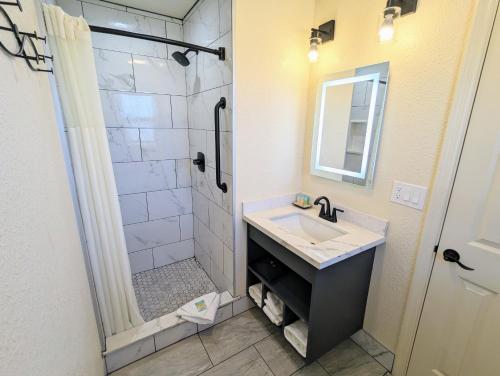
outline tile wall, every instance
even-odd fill
[[[93,33],[94,54],[103,109],[123,220],[128,252],[133,273],[158,267],[194,256],[193,221],[193,202],[191,186],[190,153],[186,92],[186,69],[170,59],[170,54],[179,48],[148,41],[104,34]],[[183,36],[182,21],[134,10],[111,3],[96,1],[57,0],[57,4],[74,17],[83,15],[89,24],[181,40]]]
[[[205,153],[207,164],[205,173],[200,173],[195,166],[191,166],[194,224],[194,236],[195,256],[220,290],[228,290],[233,293],[233,203],[232,188],[233,166],[232,99],[232,16],[231,0],[201,0],[184,20],[184,41],[214,48],[226,47],[226,61],[219,61],[217,55],[205,54],[188,54],[191,63],[186,69],[186,82],[189,129],[190,154],[193,159],[199,151]],[[224,194],[216,185],[215,164],[214,106],[223,95],[227,101],[227,108],[221,111],[221,159],[222,181],[228,185],[228,192]]]

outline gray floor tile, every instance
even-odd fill
[[[327,372],[316,362],[314,362],[309,365],[302,368],[300,370],[293,374],[293,376],[329,376]]]
[[[376,361],[360,347],[350,339],[348,339],[337,346],[326,354],[321,357],[318,361],[325,370],[332,376],[382,376],[388,371]]]
[[[394,354],[388,350],[381,344],[363,330],[361,329],[350,338],[361,347],[373,357],[380,363],[388,370],[391,371],[393,366],[394,358]]]
[[[277,330],[275,326],[271,323],[260,310],[254,308],[245,312],[211,328],[199,333],[201,339],[213,363],[217,364],[227,359],[233,355],[261,340]]]
[[[202,268],[194,258],[184,260],[148,271],[136,273],[132,275],[132,280],[138,304],[141,314],[145,321],[150,321],[163,315],[173,312],[186,303],[207,293],[217,291],[216,287]]]
[[[287,341],[280,332],[273,335],[259,342],[254,345],[257,350],[270,368],[275,376],[289,376],[291,375],[300,368],[305,365],[303,358],[299,355]]]
[[[255,348],[252,346],[224,361],[213,368],[205,372],[200,376],[232,376],[236,375],[241,376],[273,376],[273,374],[262,358],[259,355]]]
[[[140,360],[128,366],[123,368],[112,374],[114,376],[195,376],[212,367],[212,365],[198,336],[194,335],[185,339],[154,354]]]

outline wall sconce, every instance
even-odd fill
[[[308,55],[310,62],[316,62],[319,54],[318,50],[318,46],[323,43],[330,41],[334,39],[335,25],[335,20],[331,20],[321,25],[317,29],[312,27],[311,31],[311,35],[309,41],[310,45],[310,49]]]
[[[385,8],[383,14],[384,19],[382,24],[379,29],[379,38],[381,42],[387,42],[392,40],[394,36],[394,19],[416,11],[417,5],[418,0],[388,0]]]

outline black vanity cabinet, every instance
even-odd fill
[[[308,337],[306,363],[310,363],[362,328],[374,256],[375,247],[322,269],[318,269],[248,223],[247,288],[255,283],[263,282],[262,304],[268,291],[273,291],[285,304],[282,329],[300,318],[308,324]]]

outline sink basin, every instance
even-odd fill
[[[294,213],[286,215],[272,218],[270,218],[271,221],[291,234],[302,238],[312,244],[317,244],[344,235],[345,233],[332,227],[329,223],[322,223],[326,220],[313,218],[299,213]]]

